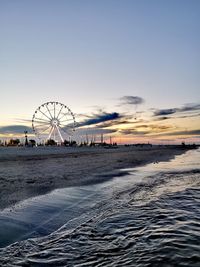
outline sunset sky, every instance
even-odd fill
[[[200,0],[58,0],[0,0],[0,139],[21,136],[25,128],[32,136],[31,119],[36,109],[43,103],[50,101],[58,101],[70,107],[74,114],[78,123],[77,136],[96,135],[104,134],[105,138],[111,137],[119,143],[149,142],[158,143],[179,143],[183,141],[200,143],[200,21]]]

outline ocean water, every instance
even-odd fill
[[[0,266],[139,266],[200,266],[200,150],[192,150],[167,162],[156,163],[137,168],[122,170],[117,177],[104,177],[101,184],[67,188],[53,191],[52,193],[22,202],[11,211],[7,209],[0,213]]]

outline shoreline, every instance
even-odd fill
[[[178,147],[160,147],[156,146],[151,148],[121,147],[114,149],[110,149],[96,148],[92,149],[88,148],[84,149],[77,148],[60,150],[61,153],[55,152],[51,149],[45,151],[35,150],[24,150],[26,153],[6,155],[0,155],[0,210],[11,207],[21,201],[29,198],[34,197],[48,193],[55,189],[75,186],[79,186],[97,183],[100,183],[115,176],[124,174],[120,170],[127,168],[132,168],[154,162],[167,161],[189,150]]]

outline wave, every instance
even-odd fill
[[[107,183],[108,187],[116,187],[112,194],[96,203],[91,209],[63,225],[56,231],[44,237],[30,239],[15,243],[0,250],[1,266],[75,266],[79,267],[88,266],[103,267],[118,266],[167,266],[199,266],[200,260],[200,170],[196,167],[199,163],[199,154],[196,160],[196,165],[190,164],[192,161],[184,161],[184,166],[187,162],[187,169],[182,168],[183,162],[181,157],[181,166],[176,170],[173,168],[161,168],[155,173],[147,170],[148,175],[144,175],[145,171],[132,171],[127,179],[127,171],[116,179]],[[104,187],[99,188],[106,191]],[[140,181],[139,176],[143,177]]]
[[[160,173],[155,176],[147,177],[143,182],[116,194],[109,201],[98,204],[94,209],[97,211],[83,223],[71,230],[65,225],[55,232],[46,237],[18,242],[0,250],[1,261],[4,266],[198,266],[200,259],[200,224],[199,220],[200,216],[200,183],[199,170],[191,170],[193,171]]]

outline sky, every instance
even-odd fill
[[[31,121],[34,113],[40,105],[49,101],[57,101],[66,105],[72,110],[77,122],[77,136],[93,135],[98,139],[100,134],[104,134],[106,139],[110,136],[119,143],[150,142],[157,143],[200,142],[200,99],[199,95],[200,71],[200,1],[196,0],[61,0],[0,0],[0,139],[22,136],[25,128],[32,137]]]

